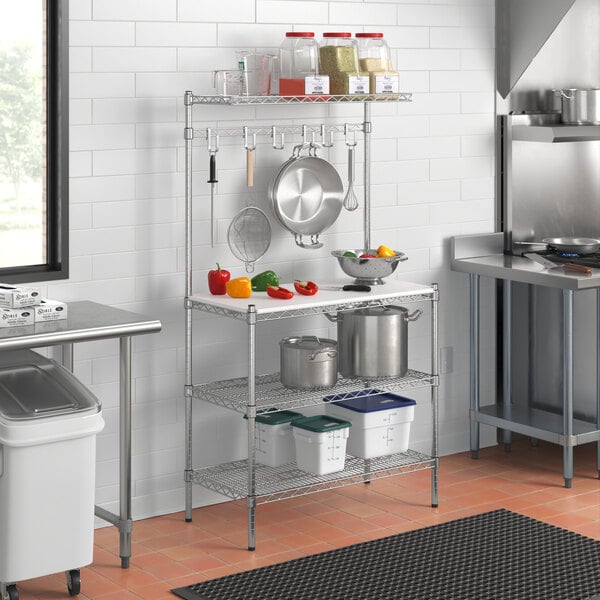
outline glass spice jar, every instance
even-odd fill
[[[389,48],[381,33],[355,33],[358,46],[359,66],[361,70],[369,72],[370,80],[370,91],[373,94],[390,93],[398,93],[399,89],[399,79],[398,72],[393,70],[390,52]]]
[[[368,73],[359,71],[357,43],[351,36],[350,32],[325,32],[319,49],[320,67],[320,72],[329,76],[331,94],[346,95],[369,92]]]
[[[279,49],[279,96],[296,96],[305,95],[305,77],[317,77],[319,70],[319,47],[317,42],[314,38],[314,32],[286,32],[286,37]]]

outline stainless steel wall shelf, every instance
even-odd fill
[[[549,143],[572,142],[580,142],[600,140],[600,125],[514,125],[512,131],[513,141],[523,141]]]

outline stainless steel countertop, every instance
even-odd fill
[[[139,314],[90,301],[68,302],[68,318],[63,320],[40,323],[34,325],[6,328],[0,328],[0,350],[41,347],[60,344],[95,340],[159,332],[162,326],[160,321],[147,318]]]
[[[460,236],[453,238],[452,250],[451,269],[455,271],[530,284],[565,289],[577,290],[592,289],[600,287],[600,269],[593,268],[591,275],[563,269],[562,267],[547,269],[525,257],[506,255],[502,254],[502,234],[490,234],[470,236]]]

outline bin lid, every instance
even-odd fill
[[[416,405],[416,401],[390,392],[383,392],[373,389],[368,389],[353,393],[350,398],[346,395],[328,396],[323,399],[327,402],[334,402],[339,406],[361,413],[366,413]]]
[[[11,359],[0,358],[0,416],[10,420],[21,420],[47,417],[95,408],[99,412],[100,404],[97,398],[69,371],[57,363],[28,350],[11,353]]]
[[[257,422],[269,425],[277,425],[292,422],[305,416],[295,411],[284,410],[280,411],[267,411],[256,414],[256,420]]]
[[[291,426],[307,430],[320,433],[341,429],[348,428],[352,426],[351,422],[326,415],[315,415],[317,416],[305,417],[292,421]]]

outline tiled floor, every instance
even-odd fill
[[[575,478],[571,489],[563,488],[561,448],[544,442],[535,447],[527,441],[518,441],[509,455],[499,447],[481,450],[479,460],[472,460],[468,453],[441,458],[439,509],[430,508],[430,471],[420,472],[260,506],[257,510],[257,550],[251,553],[246,550],[246,509],[243,501],[226,503],[195,510],[193,523],[185,523],[181,513],[134,522],[133,555],[129,570],[119,568],[118,535],[114,526],[96,530],[94,564],[81,571],[82,587],[81,599],[123,600],[134,599],[174,599],[171,588],[396,533],[503,507],[600,540],[600,482],[597,478],[596,444],[575,447]],[[18,583],[21,600],[68,598],[64,573]]]

